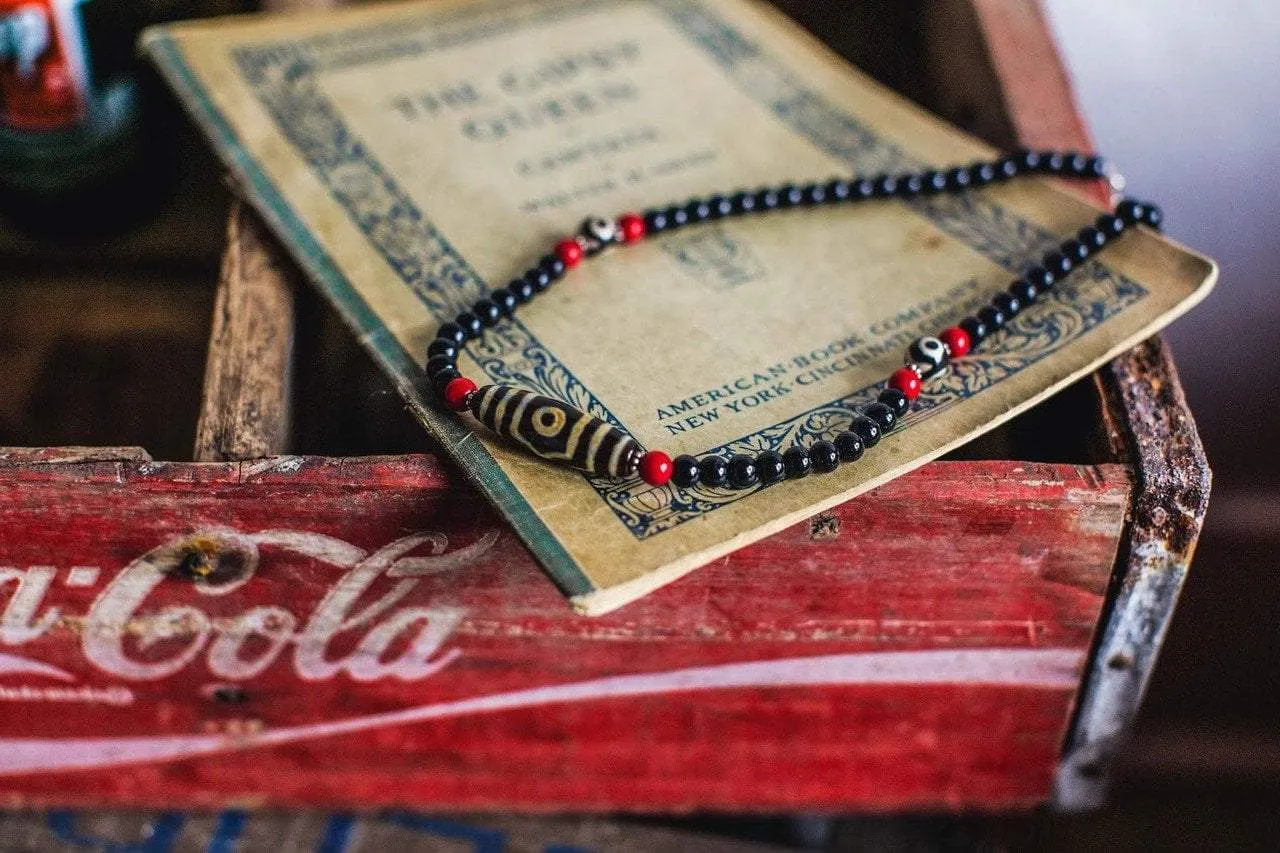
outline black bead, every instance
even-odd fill
[[[460,349],[459,345],[452,341],[447,339],[438,337],[429,344],[426,351],[428,359],[433,357],[442,355],[454,359],[457,355]]]
[[[1083,243],[1076,239],[1068,239],[1062,243],[1059,251],[1072,262],[1073,267],[1087,260],[1090,254],[1090,250]]]
[[[809,453],[812,469],[817,473],[828,473],[836,470],[840,462],[840,456],[833,443],[821,439],[809,447]]]
[[[777,190],[770,188],[761,188],[756,195],[756,206],[762,210],[773,210],[780,206],[780,196]]]
[[[995,295],[992,300],[992,305],[1002,313],[1007,320],[1011,319],[1019,313],[1023,306],[1020,300],[1010,292],[1003,292]]]
[[[1043,266],[1036,265],[1027,269],[1023,276],[1026,280],[1034,285],[1040,292],[1044,292],[1050,289],[1057,281],[1055,274]]]
[[[441,325],[437,332],[437,337],[454,343],[455,345],[460,346],[466,342],[467,338],[466,332],[457,324],[453,322],[448,322]]]
[[[1146,202],[1145,207],[1145,214],[1143,218],[1143,224],[1157,231],[1161,230],[1163,219],[1163,215],[1162,210],[1157,206]]]
[[[1016,164],[1020,173],[1027,173],[1036,171],[1040,168],[1041,157],[1039,153],[1029,150],[1024,149],[1016,153],[1012,158]]]
[[[946,188],[953,192],[958,192],[963,191],[969,188],[973,182],[973,178],[969,170],[964,167],[957,167],[949,170],[945,173]]]
[[[975,346],[985,338],[989,331],[987,325],[979,317],[967,317],[958,325],[970,336],[971,347]]]
[[[740,191],[733,194],[730,199],[732,213],[736,215],[741,215],[750,213],[756,210],[757,204],[756,194]]]
[[[1070,258],[1066,257],[1062,252],[1058,251],[1047,253],[1042,260],[1042,266],[1053,274],[1055,279],[1060,281],[1070,273],[1074,266]]]
[[[996,180],[996,167],[990,163],[984,162],[976,162],[969,167],[969,172],[973,186],[978,187],[987,185]]]
[[[993,331],[1002,328],[1006,321],[1006,317],[1002,311],[994,305],[990,305],[980,310],[978,316],[987,327],[989,335]]]
[[[684,207],[678,206],[674,206],[666,209],[666,215],[668,219],[668,230],[679,228],[689,224],[689,215],[688,210]]]
[[[947,180],[946,176],[943,172],[936,170],[929,170],[922,175],[923,185],[922,192],[926,195],[933,195],[941,192],[947,188]]]
[[[496,305],[503,316],[511,316],[515,311],[519,303],[515,295],[505,288],[500,288],[493,291],[490,295],[490,300]]]
[[[438,372],[429,378],[432,386],[438,394],[442,394],[449,383],[453,380],[460,377],[460,373],[455,369],[446,369]]]
[[[891,184],[886,184],[887,191],[883,193],[883,197],[896,196],[900,199],[912,199],[920,194],[924,187],[924,183],[918,174],[912,173],[903,173],[892,179]],[[876,195],[881,197],[882,193],[877,190]]]
[[[713,455],[702,458],[699,463],[700,482],[710,486],[721,486],[726,483],[728,475],[728,466],[723,457]]]
[[[1077,235],[1079,242],[1092,254],[1102,249],[1108,241],[1107,235],[1097,227],[1089,226],[1080,230]]]
[[[715,195],[708,199],[708,204],[711,210],[711,217],[713,220],[727,217],[733,213],[733,206],[730,200],[722,195]]]
[[[804,447],[794,446],[785,451],[783,459],[787,479],[798,479],[808,475],[811,468],[811,460],[808,452]]]
[[[1107,176],[1108,168],[1108,164],[1104,157],[1096,156],[1087,158],[1084,175],[1093,178],[1103,178]]]
[[[872,419],[864,415],[856,415],[851,422],[850,429],[861,437],[866,448],[874,447],[879,441],[881,434],[880,426]]]
[[[1113,214],[1103,214],[1097,218],[1095,225],[1109,240],[1119,236],[1124,232],[1127,226],[1123,219]]]
[[[1034,283],[1025,279],[1018,279],[1013,282],[1008,289],[1010,293],[1019,299],[1024,305],[1028,305],[1034,301],[1039,295],[1040,291]]]
[[[508,284],[507,289],[515,298],[521,304],[529,302],[538,291],[526,276],[515,280]]]
[[[842,202],[850,199],[852,192],[851,184],[848,180],[837,178],[829,181],[825,187],[826,197],[829,202]]]
[[[1065,173],[1074,177],[1084,177],[1088,176],[1089,162],[1089,158],[1076,152],[1070,152],[1065,156],[1064,169]]]
[[[1146,213],[1145,205],[1140,202],[1133,199],[1125,199],[1118,204],[1116,208],[1116,215],[1124,221],[1126,225],[1134,225],[1143,221]]]
[[[669,220],[665,211],[659,210],[650,210],[645,212],[643,216],[646,228],[646,234],[651,235],[655,235],[667,229],[669,225]]]
[[[814,206],[822,204],[827,201],[827,195],[825,185],[814,183],[810,183],[801,188],[802,201],[801,203],[807,206]]]
[[[918,174],[910,173],[899,176],[897,180],[897,196],[904,198],[912,198],[922,194],[924,186],[923,178]]]
[[[878,394],[878,402],[889,407],[891,410],[899,419],[908,413],[910,407],[910,403],[905,394],[895,388],[885,388]]]
[[[556,281],[563,277],[566,271],[566,267],[563,261],[555,254],[544,255],[537,266],[550,277],[551,281]]]
[[[898,190],[898,179],[892,175],[884,174],[874,179],[873,184],[874,192],[874,196],[878,198],[887,198],[895,195]]]
[[[869,405],[863,410],[863,414],[875,421],[879,426],[882,433],[892,430],[896,425],[898,418],[893,408],[883,403],[877,402]]]
[[[456,361],[454,357],[443,355],[436,355],[429,358],[425,365],[424,372],[429,378],[433,378],[442,371],[447,370],[452,370],[456,371]]]
[[[688,202],[685,207],[688,217],[690,223],[701,223],[711,218],[711,207],[709,203],[704,200],[695,199]]]
[[[834,444],[843,462],[853,462],[861,458],[865,450],[865,446],[861,436],[851,431],[845,431],[836,436]]]
[[[543,292],[551,286],[555,279],[544,269],[540,267],[535,267],[526,272],[524,280],[532,289],[533,293],[539,293]]]
[[[786,469],[782,455],[770,449],[759,454],[756,459],[756,465],[760,482],[766,484],[776,483],[784,479],[786,475]]]
[[[1047,174],[1063,174],[1065,167],[1065,158],[1062,154],[1055,152],[1041,152],[1038,171]]]
[[[496,324],[502,317],[502,311],[492,299],[486,298],[477,301],[472,307],[472,312],[479,320],[483,327],[490,327]]]
[[[798,187],[792,184],[785,184],[779,191],[780,206],[787,207],[796,207],[803,203],[804,199],[802,190]]]
[[[478,317],[474,314],[470,312],[462,312],[456,317],[454,322],[461,328],[462,328],[468,339],[474,339],[480,337],[483,331],[483,325]]]
[[[1020,170],[1017,157],[1005,157],[995,162],[995,181],[1002,181],[1010,180],[1018,175]]]
[[[689,487],[695,485],[700,479],[700,467],[697,458],[691,455],[679,455],[673,461],[673,469],[672,480],[678,487]]]
[[[738,454],[731,457],[728,464],[728,483],[734,488],[746,488],[758,482],[759,474],[755,460],[751,455]]]
[[[876,197],[877,191],[876,184],[872,179],[866,178],[858,178],[851,186],[851,200],[857,201],[868,200]]]

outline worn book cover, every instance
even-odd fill
[[[1211,263],[1139,228],[1085,266],[929,389],[902,426],[858,463],[828,474],[745,492],[593,478],[534,459],[435,405],[422,375],[426,347],[441,324],[526,268],[590,214],[610,215],[741,187],[966,163],[993,152],[863,77],[771,8],[746,0],[554,0],[534,3],[476,1],[383,5],[321,15],[189,23],[149,31],[143,45],[212,140],[249,199],[388,372],[423,423],[504,514],[561,589],[586,613],[603,613],[730,551],[894,477],[1003,422],[1159,328],[1204,296],[1216,273]],[[1086,203],[1045,181],[1022,180],[959,196],[829,206],[710,223],[646,241],[581,267],[469,348],[458,366],[476,380],[518,385],[571,403],[624,428],[645,446],[678,453],[755,452],[830,437],[846,427],[857,405],[871,401],[912,340],[954,323],[1002,289],[1019,271],[1097,215]]]

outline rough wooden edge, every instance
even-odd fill
[[[0,467],[43,465],[72,466],[87,463],[110,462],[124,462],[142,464],[151,462],[152,458],[146,450],[140,447],[103,447],[64,446],[60,447],[0,447]]]
[[[1125,551],[1121,552],[1108,609],[1097,636],[1074,721],[1056,779],[1052,802],[1059,808],[1074,810],[1095,808],[1104,804],[1113,760],[1135,720],[1185,580],[1204,521],[1211,485],[1211,472],[1168,347],[1158,336],[1111,363],[1094,377],[1105,398],[1104,421],[1115,440],[1124,443],[1135,463],[1136,485]]]
[[[1134,463],[1136,483],[1126,548],[1118,558],[1110,601],[1099,630],[1064,751],[1051,803],[1058,808],[1077,810],[1102,805],[1115,752],[1135,720],[1186,575],[1204,519],[1212,476],[1168,347],[1157,336],[1107,365],[1093,377],[1102,399],[1102,416],[1113,451]],[[1058,53],[1038,0],[965,0],[984,44],[1008,126],[1020,144],[1091,151],[1093,144],[1072,92],[1069,76]],[[1089,195],[1105,204],[1110,191],[1100,182]]]
[[[220,461],[263,457],[285,451],[288,443],[292,352],[295,332],[294,267],[254,212],[240,202],[234,203],[228,222],[226,247],[219,276],[194,453],[196,461]]]

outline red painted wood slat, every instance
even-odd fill
[[[218,805],[245,801],[274,806],[579,809],[903,809],[1022,806],[1041,802],[1048,792],[1070,708],[1113,563],[1131,487],[1125,467],[990,462],[934,463],[859,499],[739,552],[607,617],[575,615],[479,496],[454,485],[429,457],[330,459],[291,457],[241,463],[167,464],[126,458],[54,464],[27,457],[0,470],[0,603],[0,792],[11,805]]]

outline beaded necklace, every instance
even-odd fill
[[[670,456],[661,450],[646,450],[628,433],[560,401],[507,385],[480,386],[458,373],[456,359],[461,349],[587,259],[617,245],[635,244],[650,236],[707,221],[800,207],[957,193],[1031,174],[1090,180],[1109,178],[1115,191],[1122,189],[1122,180],[1098,157],[1026,150],[995,160],[950,169],[783,186],[693,200],[681,205],[624,214],[614,219],[588,218],[577,235],[562,240],[531,269],[441,327],[427,350],[426,377],[447,406],[457,412],[470,411],[476,420],[540,457],[564,463],[593,475],[615,478],[641,477],[648,485],[707,486],[740,489],[834,471],[840,464],[855,462],[887,432],[895,428],[930,381],[946,372],[950,362],[969,354],[1044,293],[1131,227],[1141,223],[1158,231],[1163,216],[1157,206],[1127,198],[1045,256],[975,314],[933,336],[921,337],[908,347],[904,366],[890,374],[876,400],[856,413],[849,428],[831,440],[751,455]]]

